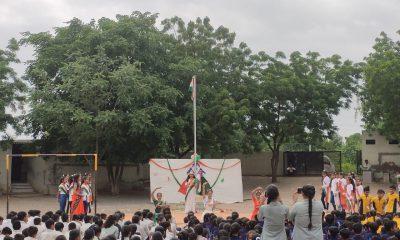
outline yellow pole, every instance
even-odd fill
[[[10,155],[7,154],[6,157],[6,179],[7,177],[6,182],[6,211],[8,215],[9,212],[9,190],[10,192],[9,185],[9,181],[10,165]]]
[[[97,171],[98,169],[98,154],[94,154],[94,164],[95,162],[94,170]]]

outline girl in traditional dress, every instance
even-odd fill
[[[82,190],[81,185],[81,176],[78,174],[73,177],[73,183],[71,191],[72,191],[71,199],[70,214],[73,215],[80,215],[85,213],[85,209],[84,207]]]
[[[214,210],[217,203],[213,196],[213,191],[210,187],[207,191],[206,189],[206,185],[203,185],[203,189],[202,192],[203,198],[204,210],[202,219],[203,219],[205,214],[209,213],[213,213]]]
[[[63,212],[65,212],[66,206],[68,201],[68,197],[69,187],[68,185],[69,177],[67,174],[67,176],[63,176],[60,181],[60,183],[58,189],[57,197],[60,205],[60,210]]]
[[[190,212],[196,213],[196,181],[195,176],[193,170],[189,172],[188,175],[186,182],[187,189],[185,199],[185,214],[187,214]]]
[[[355,211],[356,201],[356,192],[354,183],[352,178],[351,177],[347,177],[346,192],[347,205],[347,209],[346,210],[352,213],[356,212]]]
[[[82,192],[82,196],[84,205],[84,210],[85,214],[89,213],[90,211],[90,199],[91,191],[89,183],[89,179],[88,177],[84,177],[83,180],[81,187]]]
[[[264,204],[265,200],[265,197],[263,193],[263,189],[260,187],[258,187],[251,191],[251,196],[253,204],[253,210],[249,218],[251,220],[256,220],[257,215],[259,212],[260,207]]]

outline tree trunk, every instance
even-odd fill
[[[118,165],[113,165],[112,163],[108,163],[107,166],[107,170],[108,178],[110,185],[111,194],[114,195],[118,195],[120,192],[120,183],[123,175],[124,165],[123,163],[118,163]]]
[[[273,183],[277,182],[277,171],[279,160],[279,148],[277,148],[272,151],[271,165],[272,175],[272,179],[271,179]]]

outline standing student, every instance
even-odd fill
[[[206,193],[205,186],[204,184],[202,192],[203,194],[203,199],[204,209],[202,217],[203,220],[205,214],[209,213],[213,213],[216,205],[217,203],[213,196],[213,191],[211,188],[209,188]]]
[[[328,210],[329,208],[329,202],[330,188],[330,184],[331,180],[326,171],[323,171],[322,174],[322,187],[321,202],[323,203],[324,209]]]
[[[335,211],[338,207],[339,210],[341,210],[340,208],[339,191],[338,184],[339,186],[339,180],[337,172],[333,173],[331,182],[330,186],[331,190],[331,202],[334,209]]]
[[[77,175],[75,175],[73,179],[74,179],[71,191],[72,191],[71,199],[70,214],[73,215],[81,215],[85,213],[85,209],[84,207],[82,190],[81,181],[81,177],[78,173]]]
[[[84,176],[81,187],[83,201],[84,209],[84,213],[86,214],[90,212],[90,199],[91,191],[89,183],[89,178],[86,176],[85,178]]]
[[[344,210],[348,209],[347,202],[346,192],[347,188],[347,180],[344,173],[340,173],[339,175],[339,179],[338,183],[339,191],[340,207],[339,210]]]
[[[352,178],[351,177],[347,177],[346,192],[347,206],[347,210],[352,213],[356,212],[355,211],[356,199],[356,192],[354,183]]]
[[[275,185],[271,184],[266,188],[265,195],[267,199],[267,205],[261,205],[258,215],[258,219],[264,222],[262,231],[261,240],[286,240],[287,238],[285,228],[285,221],[287,218],[289,211],[288,207],[282,204],[282,202],[279,197],[279,193],[278,189]]]
[[[355,180],[356,182],[356,197],[358,201],[364,192],[364,190],[361,179],[357,179]]]
[[[395,185],[391,185],[389,188],[389,191],[386,196],[386,205],[385,212],[388,213],[396,213],[397,211],[397,207],[399,203],[399,196],[396,191],[396,187]]]
[[[263,190],[261,187],[257,187],[251,191],[251,195],[253,206],[253,210],[249,218],[251,220],[255,220],[260,208],[264,203],[265,202],[265,198],[263,194]]]
[[[69,177],[68,175],[61,178],[60,183],[58,187],[57,198],[59,202],[60,210],[63,212],[65,212],[66,207],[68,200],[69,192],[68,194],[69,190],[68,183]]]
[[[369,186],[367,186],[364,188],[364,192],[361,196],[359,202],[359,212],[362,216],[363,215],[367,214],[370,210],[370,208],[372,200],[371,196],[369,194],[370,190]]]
[[[311,185],[304,185],[301,192],[303,201],[296,202],[293,207],[289,214],[289,220],[294,222],[293,236],[292,240],[305,240],[303,239],[312,240],[319,240],[323,239],[322,222],[323,204],[319,201],[313,200],[315,196],[315,187]],[[299,194],[294,194],[295,198],[297,198]]]
[[[374,209],[378,215],[379,216],[383,216],[385,213],[385,206],[386,204],[385,193],[383,189],[379,189],[377,192],[377,195],[374,199],[373,197],[372,204]]]
[[[186,189],[185,204],[185,214],[189,214],[187,213],[192,212],[196,213],[196,190],[197,186],[194,172],[192,171],[190,172],[189,173],[186,181],[187,191]]]
[[[166,206],[167,208],[166,202],[163,200],[163,196],[162,192],[157,192],[157,193],[155,196],[156,191],[161,190],[161,187],[158,187],[154,189],[151,193],[151,198],[155,207],[160,206],[163,210]]]

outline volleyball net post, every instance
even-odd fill
[[[98,168],[98,154],[83,154],[79,153],[77,154],[73,153],[67,154],[57,154],[35,153],[33,153],[28,154],[7,154],[6,157],[6,211],[7,215],[9,212],[9,208],[10,192],[11,188],[10,179],[10,174],[11,158],[14,157],[20,157],[24,158],[31,157],[52,157],[50,156],[57,157],[70,157],[85,156],[89,156],[93,157],[94,161],[93,166],[91,166],[91,171],[93,179],[94,187],[93,185],[94,191],[93,190],[94,211],[95,215],[97,212],[97,185],[96,180]]]

